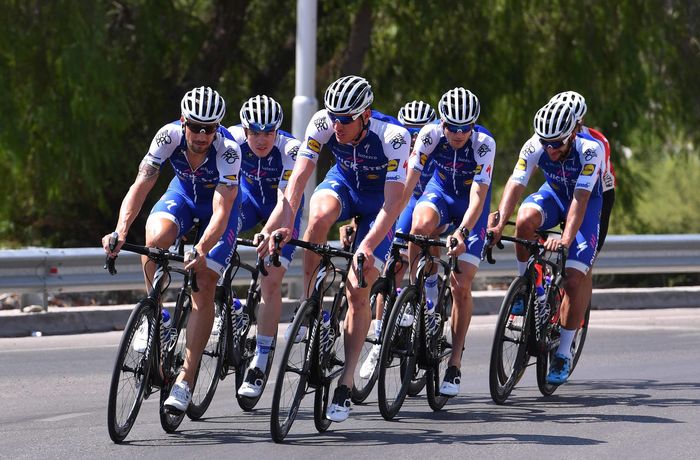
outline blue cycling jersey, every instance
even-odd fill
[[[196,204],[207,201],[212,201],[216,186],[220,184],[231,185],[238,185],[238,176],[240,168],[241,156],[239,147],[224,127],[219,127],[203,163],[193,170],[187,158],[187,146],[182,123],[178,120],[163,126],[155,136],[143,161],[159,169],[165,161],[169,160],[175,172],[175,176],[169,185],[169,189],[178,190]]]
[[[277,203],[277,190],[284,190],[291,175],[299,148],[300,142],[289,133],[279,130],[274,144],[270,152],[263,158],[258,157],[251,149],[246,138],[244,130],[241,124],[228,128],[236,142],[240,146],[242,158],[240,171],[242,188],[244,192],[262,206]]]
[[[524,145],[520,153],[518,161],[510,179],[526,186],[536,166],[542,170],[546,180],[564,209],[568,209],[573,197],[575,189],[581,189],[591,192],[591,197],[600,196],[602,192],[600,177],[605,155],[600,143],[587,134],[579,132],[574,139],[567,157],[559,161],[552,161],[545,152],[537,135],[532,136]]]
[[[419,134],[409,166],[422,173],[429,164],[430,158],[434,159],[434,169],[433,180],[449,195],[455,197],[468,197],[473,182],[490,185],[496,148],[496,143],[489,131],[479,125],[475,125],[471,136],[464,146],[458,149],[452,148],[443,132],[442,123],[424,125]]]
[[[325,109],[317,112],[313,117],[307,128],[304,141],[299,150],[299,156],[316,162],[324,144],[328,147],[336,159],[336,165],[331,169],[342,176],[347,183],[359,191],[383,191],[385,182],[396,182],[405,183],[410,136],[407,130],[399,125],[380,120],[373,115],[369,120],[368,130],[364,138],[356,145],[340,144],[335,136],[332,123]]]

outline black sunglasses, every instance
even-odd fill
[[[189,130],[195,133],[200,133],[211,134],[215,132],[218,128],[219,124],[200,124],[187,121],[185,125]]]

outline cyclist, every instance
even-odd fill
[[[512,213],[536,167],[542,170],[546,181],[539,190],[526,198],[520,207],[516,223],[516,237],[534,240],[538,229],[548,229],[562,222],[565,227],[560,239],[550,238],[544,243],[548,250],[555,251],[562,245],[569,250],[566,268],[565,294],[561,306],[561,337],[560,344],[551,362],[547,380],[551,384],[565,383],[570,373],[572,358],[571,345],[577,329],[584,317],[590,295],[590,285],[586,285],[585,278],[596,257],[599,237],[600,217],[602,205],[602,190],[600,176],[605,153],[600,144],[586,133],[576,133],[577,120],[574,108],[569,101],[556,99],[543,106],[536,114],[534,120],[535,134],[524,144],[511,177],[507,183],[498,209],[492,216],[489,230],[494,231],[494,241],[498,241],[505,225]],[[527,251],[516,245],[517,264],[520,275],[524,274],[528,256]]]
[[[229,127],[230,132],[240,147],[242,156],[241,171],[242,196],[239,214],[239,232],[248,230],[266,220],[282,195],[293,169],[300,143],[290,134],[279,129],[283,119],[283,113],[280,104],[271,97],[264,95],[258,95],[246,100],[240,111],[241,124]],[[251,362],[244,382],[238,390],[239,395],[256,398],[261,392],[265,377],[264,372],[281,313],[281,282],[294,254],[295,247],[290,245],[283,248],[280,259],[281,267],[267,265],[268,276],[261,279],[261,292],[263,301],[258,314],[258,328],[255,355]],[[302,214],[302,205],[297,212],[294,222],[293,237],[297,237]]]
[[[176,239],[189,231],[195,218],[199,219],[203,232],[193,250],[185,255],[185,268],[195,270],[200,291],[192,293],[193,305],[187,327],[185,360],[182,371],[163,405],[170,410],[184,412],[189,404],[199,362],[213,324],[215,287],[233,252],[238,218],[238,177],[240,166],[240,149],[220,123],[225,114],[225,101],[214,89],[202,86],[187,92],[181,100],[181,119],[164,125],[157,133],[140,165],[138,174],[122,203],[115,231],[118,235],[117,247],[110,252],[109,245],[110,233],[102,238],[104,250],[112,257],[116,257],[148,194],[155,184],[163,163],[168,159],[176,173],[167,190],[152,209],[146,223],[146,246],[169,248]],[[143,257],[147,288],[149,288],[156,268]]]
[[[379,275],[376,265],[381,265],[387,256],[393,236],[393,226],[399,214],[407,167],[410,136],[405,128],[382,121],[372,115],[373,94],[368,80],[357,76],[346,76],[338,79],[327,88],[324,97],[325,108],[315,114],[308,125],[289,184],[285,191],[285,200],[279,204],[265,228],[280,233],[286,242],[291,235],[292,219],[300,205],[303,190],[324,144],[329,148],[336,161],[310,199],[309,222],[304,239],[320,244],[327,240],[328,231],[335,222],[358,214],[361,218],[356,236],[359,242],[356,252],[355,264],[348,276],[347,291],[349,308],[345,323],[345,367],[325,416],[332,421],[341,422],[347,418],[350,410],[350,389],[353,384],[353,375],[371,320],[371,313],[368,305],[369,288],[357,288],[357,255],[365,254],[364,276],[369,287]],[[304,286],[308,291],[319,257],[307,250],[304,257]],[[267,247],[261,245],[260,250],[266,253],[274,251],[274,244],[271,240]]]
[[[419,132],[423,126],[436,120],[435,110],[426,102],[414,100],[403,105],[398,113],[398,121],[408,130],[411,137],[411,150],[413,150]],[[413,212],[417,201],[421,196],[435,169],[434,159],[431,157],[421,173],[420,178],[414,188],[407,207],[402,210],[396,225],[396,232],[410,233]],[[369,378],[372,374],[380,355],[381,344],[374,344],[360,369],[359,375],[363,378]],[[375,337],[379,338],[381,334],[383,307],[383,302],[378,301],[375,313],[374,331]],[[405,253],[402,250],[402,257],[406,262],[397,265],[396,286],[400,286],[401,281],[408,265]],[[412,322],[412,318],[407,318],[402,324],[408,325]],[[346,233],[341,230],[341,240]]]
[[[447,225],[454,224],[457,228],[451,236],[457,239],[458,245],[448,251],[448,255],[458,255],[460,273],[453,272],[451,280],[453,301],[451,326],[452,338],[452,350],[445,376],[439,390],[441,394],[450,397],[458,395],[461,378],[461,361],[465,340],[473,310],[471,287],[480,262],[480,254],[484,243],[491,196],[491,178],[496,149],[495,139],[484,127],[476,124],[480,111],[480,104],[477,96],[465,88],[457,87],[443,94],[438,105],[440,123],[427,125],[421,129],[411,157],[404,203],[409,199],[408,190],[412,190],[429,159],[434,158],[435,172],[417,203],[413,215],[411,233],[438,237]],[[438,291],[438,275],[436,266],[425,282],[427,309],[429,313],[429,324],[436,326],[439,322],[432,311],[437,301]],[[409,261],[414,264],[419,249],[410,243],[409,248]]]

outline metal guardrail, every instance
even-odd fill
[[[45,306],[48,292],[84,292],[141,289],[144,285],[140,256],[132,253],[121,252],[117,264],[118,274],[112,277],[103,269],[104,253],[101,248],[69,248],[65,249],[34,248],[17,250],[0,250],[0,292],[21,293],[43,293]],[[594,271],[599,274],[638,274],[700,272],[700,235],[609,235]],[[516,271],[514,250],[512,244],[507,244],[505,250],[493,250],[497,263],[492,265],[482,261],[477,277],[514,276]],[[298,254],[287,273],[285,280],[292,291],[296,292],[303,274],[300,255]],[[252,248],[243,247],[238,249],[242,260],[253,263],[255,259],[255,253]],[[238,278],[235,283],[246,285],[249,280]]]

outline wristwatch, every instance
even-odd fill
[[[468,238],[470,230],[468,228],[464,227],[459,227],[458,229],[464,241],[466,241]]]

